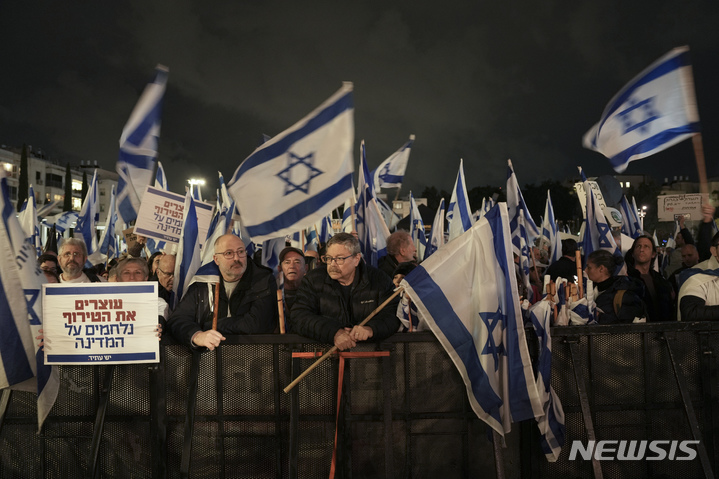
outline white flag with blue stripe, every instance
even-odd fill
[[[472,215],[469,202],[465,180],[463,166],[463,161],[461,158],[459,168],[446,216],[449,232],[448,241],[451,241],[470,229],[472,225]]]
[[[73,233],[74,237],[83,239],[86,245],[88,253],[88,257],[86,265],[88,267],[103,261],[98,249],[98,245],[96,233],[97,225],[99,218],[99,198],[97,174],[97,170],[95,170],[80,212],[78,216],[77,224]]]
[[[56,215],[51,219],[54,223],[58,232],[62,234],[69,228],[73,228],[76,224],[78,218],[78,214],[73,211],[66,211]]]
[[[424,224],[419,211],[418,206],[410,190],[410,235],[415,246],[418,260],[422,260],[425,256],[427,242]]]
[[[545,212],[542,227],[542,235],[549,241],[549,265],[559,260],[562,256],[562,249],[561,240],[554,214],[550,191],[547,189],[547,200],[545,206]]]
[[[425,250],[425,254],[423,259],[427,259],[438,249],[445,244],[444,221],[445,223],[445,205],[444,198],[441,198],[439,207],[438,208],[433,221],[430,239]]]
[[[157,160],[157,168],[154,186],[161,189],[165,190],[169,190],[166,175],[164,169],[161,162]]]
[[[115,206],[116,202],[115,186],[112,185],[111,190],[110,205],[107,211],[107,216],[104,229],[98,246],[98,250],[103,257],[105,261],[118,257],[119,253],[118,254],[115,233],[115,226],[118,218]]]
[[[201,263],[198,223],[194,201],[190,192],[187,190],[183,210],[185,214],[183,225],[183,232],[178,245],[173,286],[174,297],[175,305],[171,305],[172,310],[182,298],[188,289],[192,279],[199,268]]]
[[[586,133],[583,139],[584,147],[597,151],[607,157],[615,171],[622,173],[627,167],[629,162],[650,156],[686,139],[700,131],[699,119],[688,47],[684,46],[674,49],[653,63],[626,85],[607,105],[599,122]]]
[[[125,224],[129,224],[137,218],[141,200],[147,186],[152,183],[158,148],[162,107],[162,103],[169,71],[165,66],[158,65],[155,70],[155,77],[146,87],[132,112],[128,121],[123,130],[120,140],[120,149],[116,170],[119,176],[117,191],[117,207],[119,219]]]
[[[29,187],[28,197],[23,204],[18,215],[18,219],[29,241],[34,247],[36,251],[36,258],[42,253],[42,247],[38,221],[38,215],[36,201],[32,184]]]
[[[354,109],[351,83],[345,83],[340,90],[302,120],[257,148],[237,169],[228,185],[228,190],[238,205],[244,226],[254,241],[258,242],[291,234],[321,219],[351,195],[353,162],[352,155],[354,136]]]
[[[358,186],[358,198],[355,207],[356,227],[361,251],[366,262],[372,266],[377,267],[380,259],[387,254],[386,250],[387,240],[390,234],[386,224],[377,205],[374,190],[366,160],[366,151],[364,141],[362,141]]]
[[[511,423],[543,416],[542,405],[535,382],[526,341],[515,276],[506,205],[498,204],[466,233],[441,248],[404,278],[402,285],[416,305],[422,321],[426,322],[444,347],[462,376],[472,408],[480,419],[502,435],[511,430]]]
[[[559,398],[551,386],[551,373],[552,349],[550,329],[552,325],[551,319],[552,303],[543,299],[532,306],[529,312],[529,316],[539,341],[539,357],[537,363],[537,389],[540,395],[544,412],[543,416],[537,419],[540,435],[540,445],[548,461],[555,462],[558,458],[565,441],[566,432],[563,409]]]
[[[36,346],[36,338],[42,325],[41,285],[46,281],[44,276],[36,264],[35,248],[30,244],[17,219],[11,202],[7,180],[3,177],[0,181],[0,252],[0,327],[0,389],[11,387],[15,389],[37,393],[38,432],[56,400],[59,387],[59,375],[56,368],[44,364],[44,352]]]
[[[409,140],[398,150],[380,164],[377,169],[372,171],[371,175],[375,189],[378,190],[381,188],[400,188],[405,174],[412,146],[415,139],[415,135],[410,135]]]
[[[638,214],[635,208],[630,205],[626,197],[627,196],[622,196],[622,200],[620,202],[620,213],[622,214],[623,220],[621,227],[621,232],[627,236],[634,239],[641,235],[641,229]]]
[[[586,205],[586,213],[583,246],[584,265],[586,268],[586,262],[589,254],[596,250],[603,249],[608,251],[616,257],[622,257],[621,251],[617,246],[598,199],[594,194],[581,167],[579,169],[587,196]],[[617,274],[622,270],[623,266],[619,266],[613,274]]]

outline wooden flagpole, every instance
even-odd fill
[[[219,306],[220,284],[219,280],[215,285],[215,293],[213,301],[214,305],[213,317],[212,326],[212,330],[217,330],[218,312]]]
[[[692,141],[696,160],[700,185],[700,191],[702,195],[702,200],[704,203],[708,203],[708,184],[702,138],[701,133],[695,133],[692,137]]]
[[[579,299],[583,298],[583,281],[582,272],[581,255],[579,251],[575,251],[575,257],[577,276],[577,283]]]
[[[282,390],[287,393],[315,368],[323,361],[338,349],[337,346],[334,346],[324,353],[311,365],[286,387]],[[401,286],[389,297],[365,318],[358,326],[363,326],[368,322],[388,304],[400,293],[404,290]]]
[[[282,290],[278,288],[277,293],[278,308],[279,318],[279,328],[280,334],[285,334],[285,320],[283,304],[283,297]]]

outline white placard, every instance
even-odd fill
[[[148,186],[142,201],[133,233],[171,243],[178,243],[181,236],[184,217],[184,211],[185,196]],[[201,247],[204,243],[212,216],[213,205],[195,200],[195,209],[198,220],[198,236]]]
[[[702,217],[702,194],[684,194],[682,195],[666,195],[657,197],[658,205],[658,221],[674,221],[678,216],[683,215],[688,219],[693,220],[700,220]],[[688,218],[686,215],[690,215]]]
[[[43,285],[43,324],[45,363],[50,364],[80,365],[91,364],[159,363],[159,343],[155,330],[158,324],[157,282],[135,282],[130,283],[67,283]]]
[[[586,193],[583,182],[579,182],[574,185],[575,191],[581,204],[582,209],[584,217],[586,218]],[[587,181],[595,196],[598,200],[602,209],[606,208],[606,203],[600,188],[596,181]]]

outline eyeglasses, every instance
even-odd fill
[[[52,267],[41,267],[41,270],[45,272],[57,273],[57,269]]]
[[[83,256],[83,253],[79,252],[64,252],[61,256],[65,258],[76,257],[81,256],[79,257]]]
[[[173,275],[174,277],[174,271],[170,272],[166,272],[161,269],[158,267],[157,271],[164,274],[164,275],[172,277]]]
[[[232,259],[236,256],[240,258],[244,257],[246,253],[246,249],[238,249],[240,250],[234,251],[229,250],[224,252],[218,253],[214,253],[217,255],[221,255],[226,259]]]
[[[343,257],[334,257],[326,255],[325,255],[321,257],[322,261],[327,264],[331,264],[333,261],[339,266],[343,265],[345,262],[345,260],[355,255],[350,255]]]

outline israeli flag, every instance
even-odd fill
[[[271,269],[276,279],[278,278],[279,274],[278,267],[280,263],[279,258],[279,254],[285,247],[285,237],[264,241],[262,247],[261,264]]]
[[[36,259],[42,252],[42,247],[38,221],[37,207],[32,184],[29,187],[28,197],[23,204],[18,215],[18,219],[23,230],[30,243],[34,246],[36,253]]]
[[[78,217],[77,224],[73,232],[74,237],[83,239],[87,248],[88,256],[86,266],[90,267],[95,264],[102,262],[101,256],[98,250],[98,245],[96,233],[96,228],[99,217],[99,197],[97,175],[97,170],[95,170],[88,190]]]
[[[366,160],[366,151],[364,141],[361,142],[361,149],[360,168],[358,186],[358,198],[355,208],[356,227],[361,251],[366,262],[372,266],[377,267],[380,259],[387,254],[386,247],[388,238],[390,234],[386,224],[377,205],[374,190]]]
[[[427,245],[425,250],[424,261],[428,258],[436,251],[445,244],[444,224],[445,218],[445,205],[444,198],[441,198],[440,204],[435,215],[432,226],[430,241]]]
[[[40,430],[56,399],[59,387],[59,375],[56,367],[44,365],[44,352],[36,347],[36,339],[42,326],[43,314],[41,302],[41,285],[47,280],[36,264],[35,248],[30,244],[17,219],[11,201],[6,178],[1,178],[0,183],[0,254],[0,318],[0,389],[11,387],[15,389],[37,393],[38,432]]]
[[[586,133],[583,139],[583,147],[597,151],[607,157],[615,170],[620,173],[626,169],[629,162],[655,154],[699,132],[700,126],[688,46],[683,46],[672,50],[651,65],[626,85],[607,105],[599,122]]]
[[[544,414],[537,421],[540,432],[540,444],[545,456],[549,462],[555,462],[559,457],[561,449],[565,442],[565,426],[563,409],[559,398],[551,386],[551,370],[552,354],[550,329],[552,325],[551,319],[552,305],[549,301],[539,301],[532,306],[529,312],[529,316],[539,341],[539,356],[537,364],[537,389],[540,395]]]
[[[229,193],[235,200],[241,213],[244,225],[254,241],[259,242],[293,233],[321,219],[348,197],[352,189],[352,153],[354,137],[354,109],[351,83],[345,83],[340,90],[302,120],[257,148],[237,169],[228,185]]]
[[[510,218],[510,228],[512,232],[512,242],[515,254],[520,254],[520,227],[519,223],[520,219],[520,212],[523,212],[525,230],[524,234],[529,244],[532,244],[539,235],[539,230],[530,213],[524,200],[511,160],[508,160],[508,174],[506,187],[507,201],[507,206]]]
[[[545,207],[544,219],[542,225],[542,235],[549,241],[549,265],[559,260],[562,256],[562,251],[561,240],[554,215],[550,191],[547,189],[547,199]]]
[[[103,233],[99,242],[98,251],[103,257],[105,262],[118,256],[115,234],[115,226],[118,217],[115,206],[116,202],[115,186],[112,184],[109,208],[107,211],[107,216]]]
[[[191,284],[191,280],[199,268],[201,263],[198,224],[194,201],[190,192],[187,191],[183,211],[186,212],[183,224],[183,232],[178,245],[173,286],[174,298],[175,304],[171,306],[171,310],[175,308],[177,304],[182,298]]]
[[[401,284],[417,308],[420,318],[429,326],[449,355],[463,378],[471,406],[477,416],[502,435],[510,431],[512,422],[541,417],[543,413],[542,403],[535,382],[526,341],[514,270],[514,266],[506,205],[498,204],[466,233],[441,248],[404,278]]]
[[[142,197],[146,188],[152,181],[158,149],[162,103],[169,71],[165,66],[157,65],[155,72],[155,78],[148,84],[133,110],[120,138],[120,150],[116,168],[119,177],[117,191],[117,207],[119,219],[125,224],[129,224],[136,219]]]
[[[634,239],[641,235],[641,229],[638,214],[635,208],[630,205],[625,195],[620,202],[620,213],[622,214],[623,220],[621,227],[621,232],[627,236]]]
[[[427,241],[425,233],[425,229],[423,221],[419,212],[417,204],[410,190],[410,235],[416,247],[417,260],[422,260],[425,256]]]
[[[168,191],[168,185],[166,175],[163,167],[161,162],[157,160],[157,167],[156,176],[155,180],[154,187]]]
[[[72,211],[68,211],[55,215],[52,220],[54,222],[56,229],[59,233],[63,234],[66,230],[75,226],[78,219],[78,214]]]
[[[587,196],[586,209],[585,227],[583,243],[584,266],[586,269],[586,262],[589,254],[596,250],[603,249],[608,251],[615,256],[622,257],[621,251],[617,246],[598,199],[595,196],[581,167],[579,169]],[[625,266],[619,266],[614,274],[618,274]]]
[[[473,224],[466,186],[463,167],[463,161],[461,158],[459,168],[446,216],[449,232],[449,236],[448,240],[451,241],[470,229]]]
[[[373,180],[374,189],[378,190],[382,188],[400,188],[402,184],[411,150],[415,137],[414,135],[410,135],[409,140],[398,150],[380,164],[377,168],[370,173]]]

